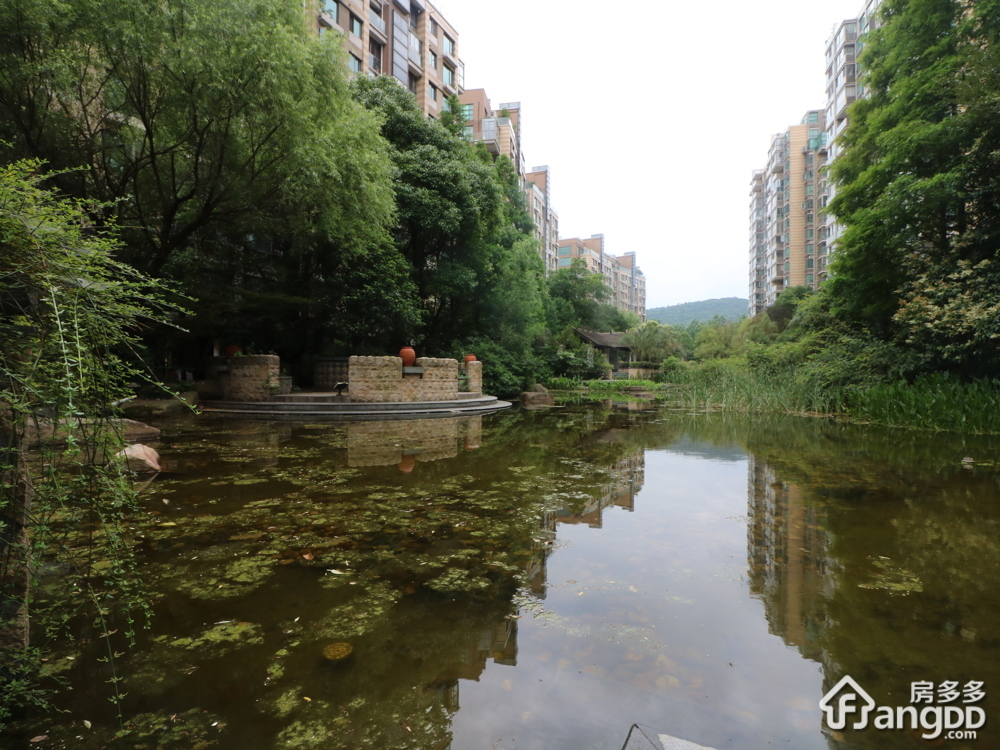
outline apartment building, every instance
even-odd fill
[[[867,0],[857,18],[844,20],[836,26],[825,47],[826,105],[824,109],[810,111],[799,125],[773,137],[766,168],[754,171],[751,178],[749,216],[749,313],[754,316],[773,303],[784,288],[803,285],[815,288],[828,278],[830,260],[843,229],[826,210],[837,191],[827,169],[843,151],[841,136],[849,124],[849,105],[864,95],[857,59],[864,44],[864,35],[877,25],[877,12],[882,0]]]
[[[826,118],[829,149],[828,162],[832,163],[840,154],[843,149],[840,137],[849,123],[848,108],[853,101],[864,96],[857,59],[863,47],[865,34],[877,25],[877,12],[882,0],[869,0],[856,18],[842,21],[827,41],[825,58],[826,64],[827,97]],[[842,228],[831,214],[823,213],[824,222],[821,231],[822,254],[825,266],[842,232]],[[836,185],[829,179],[822,202],[824,207],[836,195]],[[825,280],[827,274],[824,270],[820,275],[820,281]]]
[[[484,89],[469,89],[459,95],[465,124],[465,136],[470,142],[483,144],[493,157],[506,156],[510,158],[515,167],[519,182],[525,194],[527,206],[535,226],[535,236],[547,274],[557,269],[558,256],[558,216],[550,204],[551,174],[548,166],[537,166],[527,173],[521,143],[522,113],[520,102],[501,103],[494,110]]]
[[[437,9],[425,0],[315,0],[315,21],[317,34],[338,33],[342,36],[350,70],[356,74],[375,75],[384,74],[392,76],[414,93],[420,107],[426,116],[438,118],[448,96],[464,91],[464,65],[458,55],[458,34]]]
[[[824,110],[810,110],[800,123],[772,137],[766,168],[753,172],[750,193],[750,224],[749,313],[755,315],[774,303],[782,290],[792,286],[819,287],[818,273],[825,267],[826,255],[821,266],[818,246],[822,217],[818,219],[822,193],[826,185],[827,136]]]
[[[575,260],[582,260],[590,272],[603,276],[605,284],[614,292],[609,303],[621,310],[632,312],[638,315],[641,321],[646,320],[646,281],[643,273],[637,264],[635,252],[630,251],[621,256],[613,256],[605,250],[604,234],[597,234],[588,239],[572,238],[559,239],[559,252],[558,268],[569,268]]]
[[[495,111],[484,89],[470,89],[459,94],[465,125],[465,136],[470,142],[483,144],[493,157],[506,156],[511,160],[517,172],[519,181],[523,184],[525,173],[525,161],[521,146],[521,102],[500,103]]]
[[[539,251],[545,264],[546,275],[558,269],[559,235],[558,216],[551,205],[551,172],[547,165],[533,167],[525,176],[524,187],[528,205],[535,227],[535,237],[539,244]]]

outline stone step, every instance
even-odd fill
[[[302,392],[290,394],[277,395],[270,397],[269,402],[284,403],[307,403],[318,402],[335,404],[352,403],[348,392],[339,397],[334,392],[325,391],[321,392]],[[475,400],[485,398],[496,398],[489,396],[484,396],[480,393],[459,393],[456,400],[463,401]]]
[[[496,396],[481,396],[476,398],[442,401],[416,402],[390,402],[372,403],[352,402],[345,399],[341,401],[326,394],[325,398],[302,399],[294,401],[284,400],[288,397],[275,397],[268,402],[207,401],[202,406],[214,410],[231,410],[293,413],[298,412],[314,412],[319,411],[348,413],[358,411],[370,411],[377,412],[418,410],[422,412],[433,411],[446,411],[454,409],[480,408],[497,404]],[[314,396],[317,394],[295,394],[299,395]]]
[[[460,406],[451,401],[451,408],[426,408],[432,404],[436,407],[439,402],[425,402],[393,405],[407,408],[387,409],[374,409],[357,407],[385,406],[385,404],[352,404],[353,409],[328,410],[309,408],[286,408],[290,406],[301,407],[315,405],[237,402],[206,402],[203,409],[203,414],[251,419],[296,420],[308,419],[329,420],[385,420],[457,417],[489,414],[510,407],[511,403],[490,397],[479,404],[470,405],[467,401]],[[272,409],[246,408],[260,405],[270,406]]]

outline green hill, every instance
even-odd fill
[[[685,326],[695,320],[706,322],[719,315],[731,320],[736,320],[748,314],[748,300],[744,298],[729,297],[725,298],[705,300],[649,309],[647,313],[647,319],[675,326]]]

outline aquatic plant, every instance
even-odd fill
[[[130,393],[125,385],[138,374],[119,354],[133,343],[140,322],[164,319],[169,307],[162,302],[164,289],[112,259],[114,242],[89,230],[85,206],[60,199],[41,187],[40,162],[26,161],[0,167],[0,525],[0,602],[0,648],[5,649],[0,706],[0,726],[17,706],[33,704],[48,708],[55,670],[44,670],[44,644],[76,618],[89,617],[96,634],[103,636],[113,701],[120,701],[117,648],[134,637],[135,624],[148,612],[128,536],[127,522],[136,505],[131,476],[121,460],[110,460],[125,445],[112,407]],[[52,567],[62,575],[43,576]]]
[[[848,413],[859,420],[900,427],[973,433],[1000,433],[1000,381],[985,379],[965,383],[946,372],[921,377],[912,383],[900,381],[874,385],[851,394]]]

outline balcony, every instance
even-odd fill
[[[474,142],[483,143],[489,152],[495,156],[501,153],[498,130],[497,118],[484,118],[481,123],[481,127],[479,131],[474,133]]]
[[[423,63],[423,42],[415,35],[411,33],[409,40],[408,58],[411,63],[416,65],[418,69],[422,69]]]
[[[368,62],[369,66],[369,71],[374,74],[377,75],[381,74],[382,70],[381,60],[381,56],[370,53]]]
[[[370,28],[379,32],[383,39],[387,39],[387,26],[380,14],[373,9],[369,8],[369,12]]]

